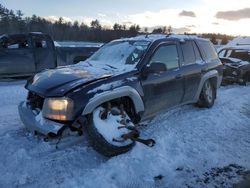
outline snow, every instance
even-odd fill
[[[142,40],[151,42],[157,40],[167,38],[171,38],[178,39],[182,41],[189,39],[195,39],[199,38],[198,36],[194,35],[184,35],[172,34],[168,35],[164,34],[150,34],[148,35],[140,35],[135,37],[122,39],[117,40],[117,41],[124,40]]]
[[[250,47],[250,37],[237,37],[235,38],[226,45],[229,46],[234,46],[245,45],[249,45]]]
[[[62,47],[100,47],[104,44],[102,43],[89,42],[79,41],[54,41],[55,46]]]
[[[103,108],[98,108],[94,111],[93,116],[94,116],[93,121],[98,132],[110,143],[117,146],[124,146],[132,143],[131,140],[128,140],[121,143],[122,142],[116,142],[112,140],[115,139],[121,139],[121,136],[130,132],[127,128],[118,129],[118,127],[122,126],[119,122],[121,119],[121,115],[116,115],[118,116],[113,115],[110,113],[109,112],[106,120],[101,120],[99,114],[100,116],[100,112],[104,110]],[[130,126],[134,126],[131,122],[129,125]],[[128,119],[128,118],[129,117],[125,118]]]
[[[135,70],[137,64],[140,60],[143,55],[149,44],[148,42],[139,41],[132,44],[127,41],[114,41],[99,49],[97,52],[88,59],[73,66],[86,70],[92,73],[100,73],[105,74],[103,73],[119,74],[134,70]]]
[[[223,173],[214,176],[212,173],[218,168],[223,169],[231,164],[241,165],[246,170],[250,169],[250,92],[250,86],[242,87],[234,85],[218,89],[218,97],[213,108],[209,109],[201,109],[188,105],[160,114],[143,128],[142,137],[147,138],[152,138],[156,141],[156,145],[150,148],[141,144],[136,144],[132,151],[122,155],[108,159],[95,152],[88,144],[86,138],[76,144],[60,149],[56,149],[47,143],[39,136],[35,136],[26,131],[18,116],[17,107],[18,103],[26,98],[27,93],[23,87],[25,82],[8,82],[0,83],[0,153],[0,187],[79,187],[90,188],[94,187],[115,188],[135,187],[139,188],[156,187],[178,188],[187,187],[230,187],[241,179],[234,167],[232,171],[228,172],[228,176]]]
[[[87,92],[88,94],[93,93],[97,93],[98,91],[102,91],[111,90],[121,85],[122,85],[123,82],[121,81],[116,81],[106,84],[102,84],[101,86],[97,87],[96,88],[91,90]]]
[[[250,50],[250,37],[237,37],[235,38],[227,44],[223,46],[222,47],[217,49],[218,52],[222,50],[223,49],[228,48],[237,49],[246,50]]]

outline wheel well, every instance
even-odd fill
[[[111,103],[111,105],[121,106],[119,105],[122,104],[124,105],[125,112],[126,111],[129,116],[134,123],[138,123],[140,120],[140,115],[136,113],[135,106],[132,99],[130,97],[126,96],[122,97],[110,100],[111,101],[107,101],[99,105],[100,106],[108,107],[106,106],[108,105],[106,104]]]
[[[217,98],[217,88],[218,86],[217,81],[217,77],[213,77],[208,79],[210,80],[210,81],[212,85],[215,90],[215,98]]]
[[[217,87],[217,77],[213,77],[211,78],[208,79],[211,81],[212,86],[216,89]]]
[[[250,71],[248,71],[244,73],[246,74],[242,75],[245,77],[245,75],[248,80],[246,81],[250,81]]]

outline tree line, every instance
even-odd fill
[[[131,37],[136,36],[139,34],[144,34],[149,33],[147,28],[141,29],[139,25],[132,25],[129,27],[121,24],[115,23],[111,29],[104,28],[97,19],[92,21],[89,26],[84,23],[80,23],[77,21],[72,22],[68,22],[61,17],[56,21],[53,22],[39,16],[33,15],[30,17],[25,17],[21,10],[14,11],[7,8],[0,4],[0,34],[13,34],[20,33],[37,32],[41,32],[49,34],[54,40],[63,41],[71,40],[72,41],[86,41],[107,42],[119,38]],[[213,43],[216,43],[216,38],[222,38],[226,44],[229,36],[217,34],[202,34],[203,37],[210,38]],[[154,29],[151,33],[172,33],[172,26],[167,27],[159,27]]]

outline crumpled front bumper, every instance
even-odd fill
[[[19,104],[18,109],[21,120],[27,129],[34,133],[38,132],[39,133],[46,135],[52,133],[56,135],[57,135],[60,130],[64,127],[64,124],[62,124],[46,119],[42,117],[42,115],[41,111],[39,112],[32,110],[26,103],[26,101],[24,101]]]
[[[242,75],[240,69],[230,67],[226,66],[224,66],[223,71],[223,81],[224,83],[228,82],[233,83],[242,83],[245,81],[242,79]]]

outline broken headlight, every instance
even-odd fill
[[[54,120],[64,121],[68,121],[73,120],[73,108],[74,104],[72,99],[64,97],[62,98],[49,98],[45,99],[43,107],[43,116],[46,118]]]

